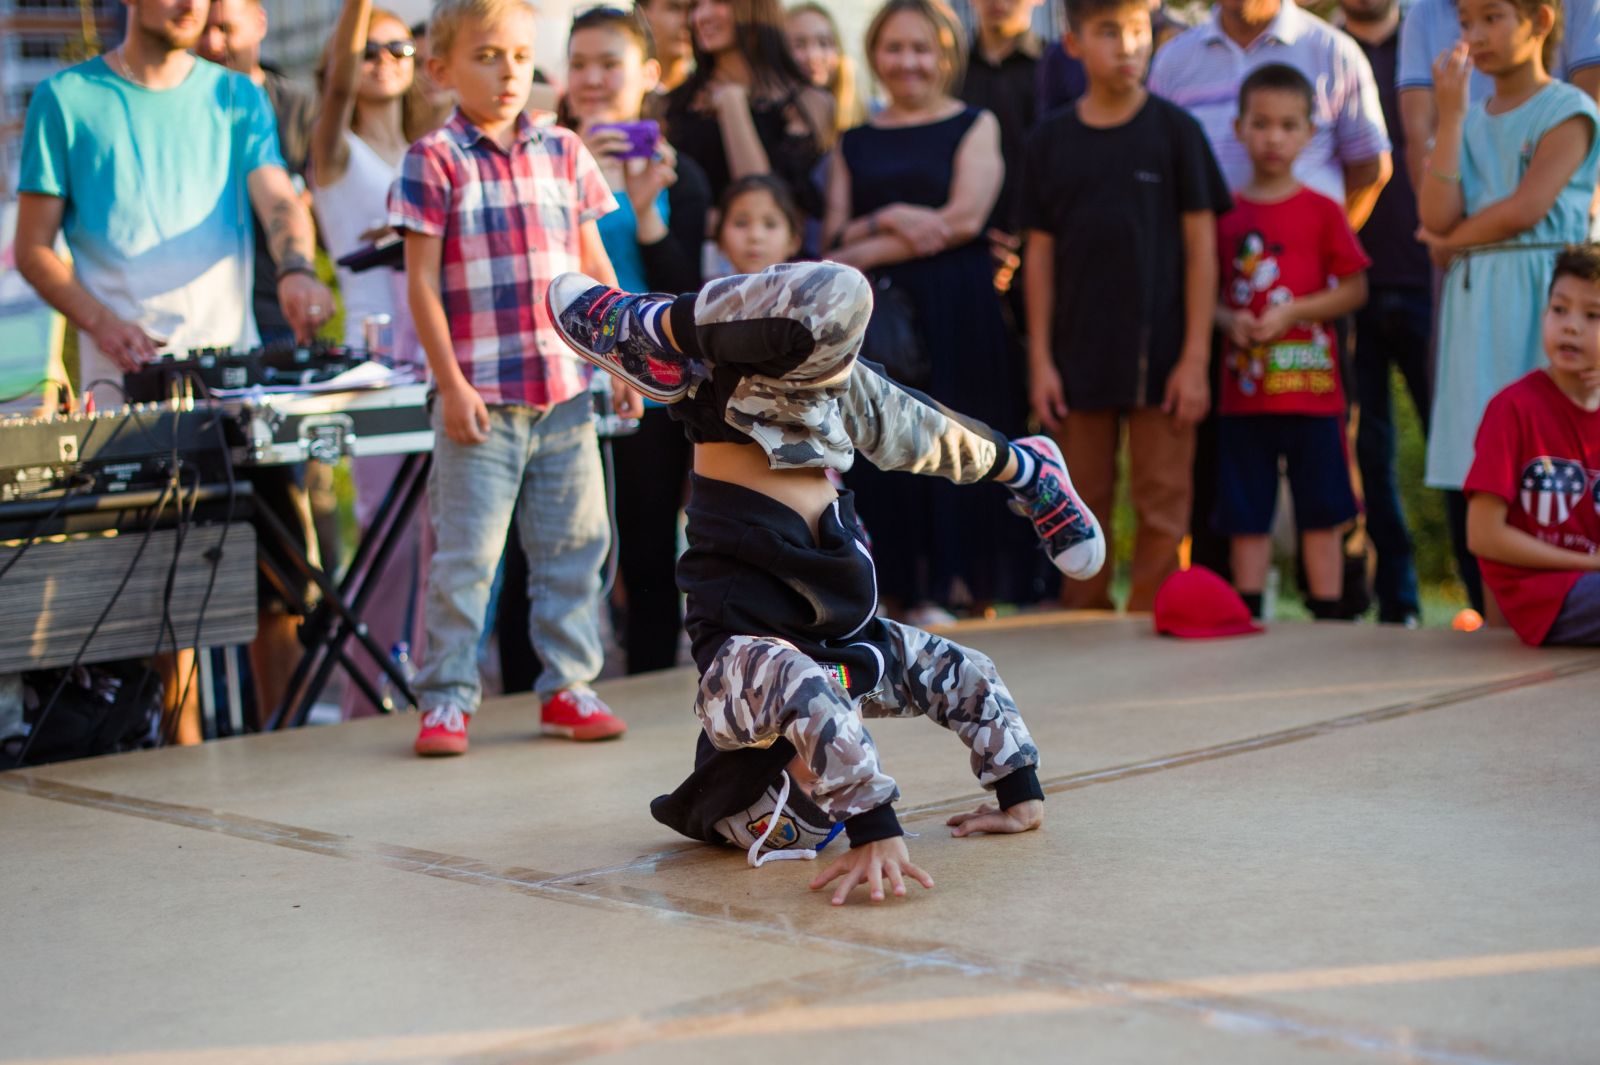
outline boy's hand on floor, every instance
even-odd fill
[[[487,441],[490,423],[487,407],[478,392],[469,385],[463,384],[460,388],[439,391],[438,402],[442,404],[442,411],[445,433],[452,442],[465,446],[479,445]]]
[[[929,890],[934,886],[932,877],[911,862],[903,837],[898,836],[877,841],[849,850],[810,882],[810,890],[819,890],[837,879],[841,880],[831,899],[833,906],[843,906],[855,885],[867,883],[872,901],[884,901],[884,878],[888,880],[894,895],[903,897],[906,893],[904,878],[908,876]]]
[[[961,837],[976,833],[1013,834],[1034,830],[1042,826],[1043,814],[1043,801],[1030,799],[1003,810],[986,802],[970,813],[958,814],[950,818],[946,823],[953,828],[952,836]]]

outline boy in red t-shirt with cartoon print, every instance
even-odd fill
[[[1600,245],[1571,246],[1558,256],[1543,320],[1543,345],[1548,364],[1516,381],[1491,399],[1477,433],[1474,458],[1463,488],[1468,497],[1467,539],[1497,604],[1521,639],[1532,645],[1600,646]]]
[[[1270,530],[1277,496],[1280,458],[1287,468],[1309,591],[1307,606],[1317,618],[1339,617],[1344,566],[1339,531],[1359,510],[1350,482],[1342,422],[1344,405],[1332,322],[1365,303],[1367,258],[1350,228],[1342,206],[1304,187],[1293,175],[1293,163],[1312,136],[1313,87],[1298,70],[1280,63],[1255,69],[1242,83],[1235,131],[1252,160],[1253,176],[1217,225],[1222,287],[1215,320],[1225,339],[1218,429],[1220,478],[1215,525],[1230,538],[1233,582],[1253,614],[1258,617],[1271,558]]]

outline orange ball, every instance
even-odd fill
[[[1455,631],[1464,632],[1476,632],[1484,626],[1484,619],[1477,611],[1471,608],[1464,608],[1455,615],[1452,621],[1452,627]]]

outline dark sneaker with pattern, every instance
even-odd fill
[[[1036,462],[1035,475],[1025,486],[1013,489],[1012,509],[1031,520],[1044,549],[1057,569],[1070,578],[1086,580],[1096,575],[1104,565],[1107,542],[1096,518],[1074,491],[1059,446],[1048,436],[1033,436],[1012,441],[1013,445],[1028,452]]]
[[[662,320],[674,298],[666,295],[629,293],[599,283],[583,274],[569,272],[557,276],[547,288],[546,303],[553,323],[561,338],[582,357],[655,401],[672,404],[685,396],[690,382],[687,358],[666,342]]]

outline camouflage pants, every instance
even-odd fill
[[[756,343],[763,348],[800,348],[777,375],[751,372],[739,378],[723,413],[727,423],[754,439],[767,452],[772,468],[827,467],[848,471],[858,449],[882,469],[941,476],[965,485],[987,477],[1005,455],[1005,438],[982,424],[958,416],[923,395],[906,390],[869,365],[855,364],[872,307],[872,288],[860,272],[835,262],[783,263],[756,274],[731,276],[708,284],[696,299],[695,319],[703,338],[716,334],[718,327],[791,321],[799,330],[762,330]],[[739,351],[738,363],[770,367],[785,350]],[[739,332],[740,343],[749,343],[750,331]]]
[[[1008,454],[1006,437],[986,425],[956,413],[919,392],[902,387],[871,362],[857,362],[839,402],[846,432],[856,449],[881,470],[939,476],[963,486],[991,478]]]
[[[1037,750],[1009,692],[988,656],[922,630],[884,619],[888,640],[875,645],[886,652],[880,687],[853,702],[833,672],[786,641],[770,637],[733,636],[725,643],[701,681],[695,709],[712,744],[720,750],[768,746],[780,737],[787,738],[817,777],[813,800],[837,822],[886,804],[899,796],[894,780],[882,771],[872,739],[863,725],[863,718],[924,716],[955,732],[970,750],[972,772],[986,789],[1018,768],[1038,766]]]

